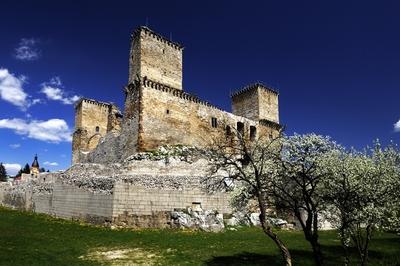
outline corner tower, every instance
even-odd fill
[[[132,84],[138,77],[142,78],[146,77],[151,80],[182,91],[182,63],[183,47],[179,44],[171,41],[146,27],[142,26],[135,30],[131,37],[131,44],[129,64],[129,80],[128,84]]]
[[[233,114],[247,118],[256,121],[260,121],[265,120],[273,122],[279,124],[279,95],[277,91],[264,85],[260,83],[255,83],[244,88],[236,92],[231,95],[232,105],[232,110]]]
[[[91,151],[96,148],[101,138],[111,131],[120,131],[121,116],[120,112],[114,104],[106,103],[84,98],[82,98],[75,104],[75,130],[73,134],[72,147],[72,162],[73,164],[81,162],[81,157],[84,156]]]

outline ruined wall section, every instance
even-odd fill
[[[276,130],[252,120],[223,111],[204,101],[200,100],[194,96],[149,80],[143,80],[142,100],[141,120],[143,125],[143,129],[140,135],[139,151],[153,150],[162,145],[176,145],[180,144],[199,147],[205,147],[211,144],[215,140],[221,137],[225,137],[227,133],[225,126],[229,125],[234,133],[238,122],[243,123],[245,136],[249,134],[251,126],[257,127],[257,134],[270,134],[265,132]],[[217,124],[216,128],[213,125],[213,119]]]
[[[183,46],[171,41],[146,27],[139,27],[133,34],[130,55],[130,64],[129,83],[133,83],[136,79],[145,77],[158,82],[178,89],[182,89],[182,56]]]

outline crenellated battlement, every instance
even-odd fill
[[[259,119],[259,124],[267,127],[272,128],[279,131],[280,130],[284,127],[280,124],[273,121],[272,121],[265,119],[261,119],[260,121]]]
[[[132,33],[129,60],[129,75],[128,82],[124,89],[125,99],[123,121],[115,105],[108,103],[85,98],[81,99],[75,107],[76,113],[76,120],[73,146],[74,162],[88,161],[93,162],[118,162],[135,152],[154,150],[163,145],[186,145],[198,147],[204,147],[208,145],[215,139],[230,133],[231,129],[235,128],[251,139],[261,135],[276,136],[281,129],[279,122],[278,97],[278,90],[259,82],[248,85],[231,94],[232,106],[232,112],[228,112],[193,94],[183,91],[183,46],[166,38],[146,27],[141,26]]]
[[[273,88],[270,86],[264,85],[264,84],[260,82],[256,82],[256,83],[251,84],[244,87],[240,89],[235,91],[236,92],[231,93],[231,98],[236,97],[240,95],[254,91],[259,88],[261,88],[265,90],[274,94],[279,95],[279,93],[277,89]]]
[[[179,89],[173,88],[163,84],[153,81],[149,79],[145,78],[144,80],[143,78],[142,84],[146,87],[150,88],[169,93],[170,94],[181,99],[189,101],[203,105],[209,107],[222,111],[224,111],[223,110],[216,106],[208,102],[209,101],[202,100],[196,96],[192,94],[183,91]]]
[[[132,35],[129,66],[129,74],[128,83],[132,83],[137,77],[143,78],[146,76],[150,79],[162,84],[173,87],[178,89],[182,89],[182,80],[183,78],[182,67],[183,47],[179,44],[171,41],[146,27],[142,26],[135,30],[135,31]]]
[[[85,98],[80,98],[75,104],[75,110],[82,102],[86,102],[94,105],[108,107],[113,104],[111,103],[110,103],[99,101],[93,99]]]
[[[184,48],[181,44],[172,41],[158,33],[145,26],[141,26],[134,30],[134,31],[131,35],[131,41],[132,41],[140,35],[140,32],[142,32],[149,36],[150,36],[156,39],[157,41],[162,42],[178,50],[183,50]]]

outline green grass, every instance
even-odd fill
[[[99,265],[101,262],[82,258],[92,251],[99,250],[132,249],[142,258],[134,257],[130,258],[133,262],[149,261],[164,265],[281,265],[281,260],[279,252],[271,241],[257,228],[242,228],[237,231],[229,231],[222,233],[212,233],[172,230],[114,230],[52,218],[48,216],[0,208],[0,265]],[[387,233],[376,233],[371,244],[370,259],[370,265],[400,265],[400,237]],[[301,232],[280,231],[279,235],[287,243],[292,254],[294,265],[313,265],[310,247],[304,240]],[[342,252],[334,231],[321,232],[321,238],[326,264],[331,265],[340,265]],[[152,253],[155,257],[145,256]],[[122,259],[115,264],[122,264]],[[103,261],[104,265],[112,263]],[[355,257],[352,264],[356,264]]]

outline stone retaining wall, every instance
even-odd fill
[[[64,172],[40,175],[39,177],[21,182],[0,184],[0,204],[14,208],[52,215],[61,218],[79,220],[96,224],[111,224],[130,227],[153,227],[162,228],[169,227],[171,219],[170,214],[174,210],[200,207],[209,210],[215,210],[221,213],[231,213],[228,194],[222,192],[209,194],[202,189],[199,176],[187,176],[188,170],[182,172],[186,175],[177,175],[182,165],[189,163],[175,161],[167,164],[159,161],[154,162],[142,161],[150,169],[153,164],[153,171],[148,171],[149,175],[144,175],[141,170],[135,171],[138,161],[133,161],[130,167],[125,166],[121,172],[116,172],[117,167],[107,167],[99,165],[77,165]],[[103,172],[106,176],[96,176]],[[191,166],[199,166],[200,162]],[[112,177],[111,172],[117,175]]]

